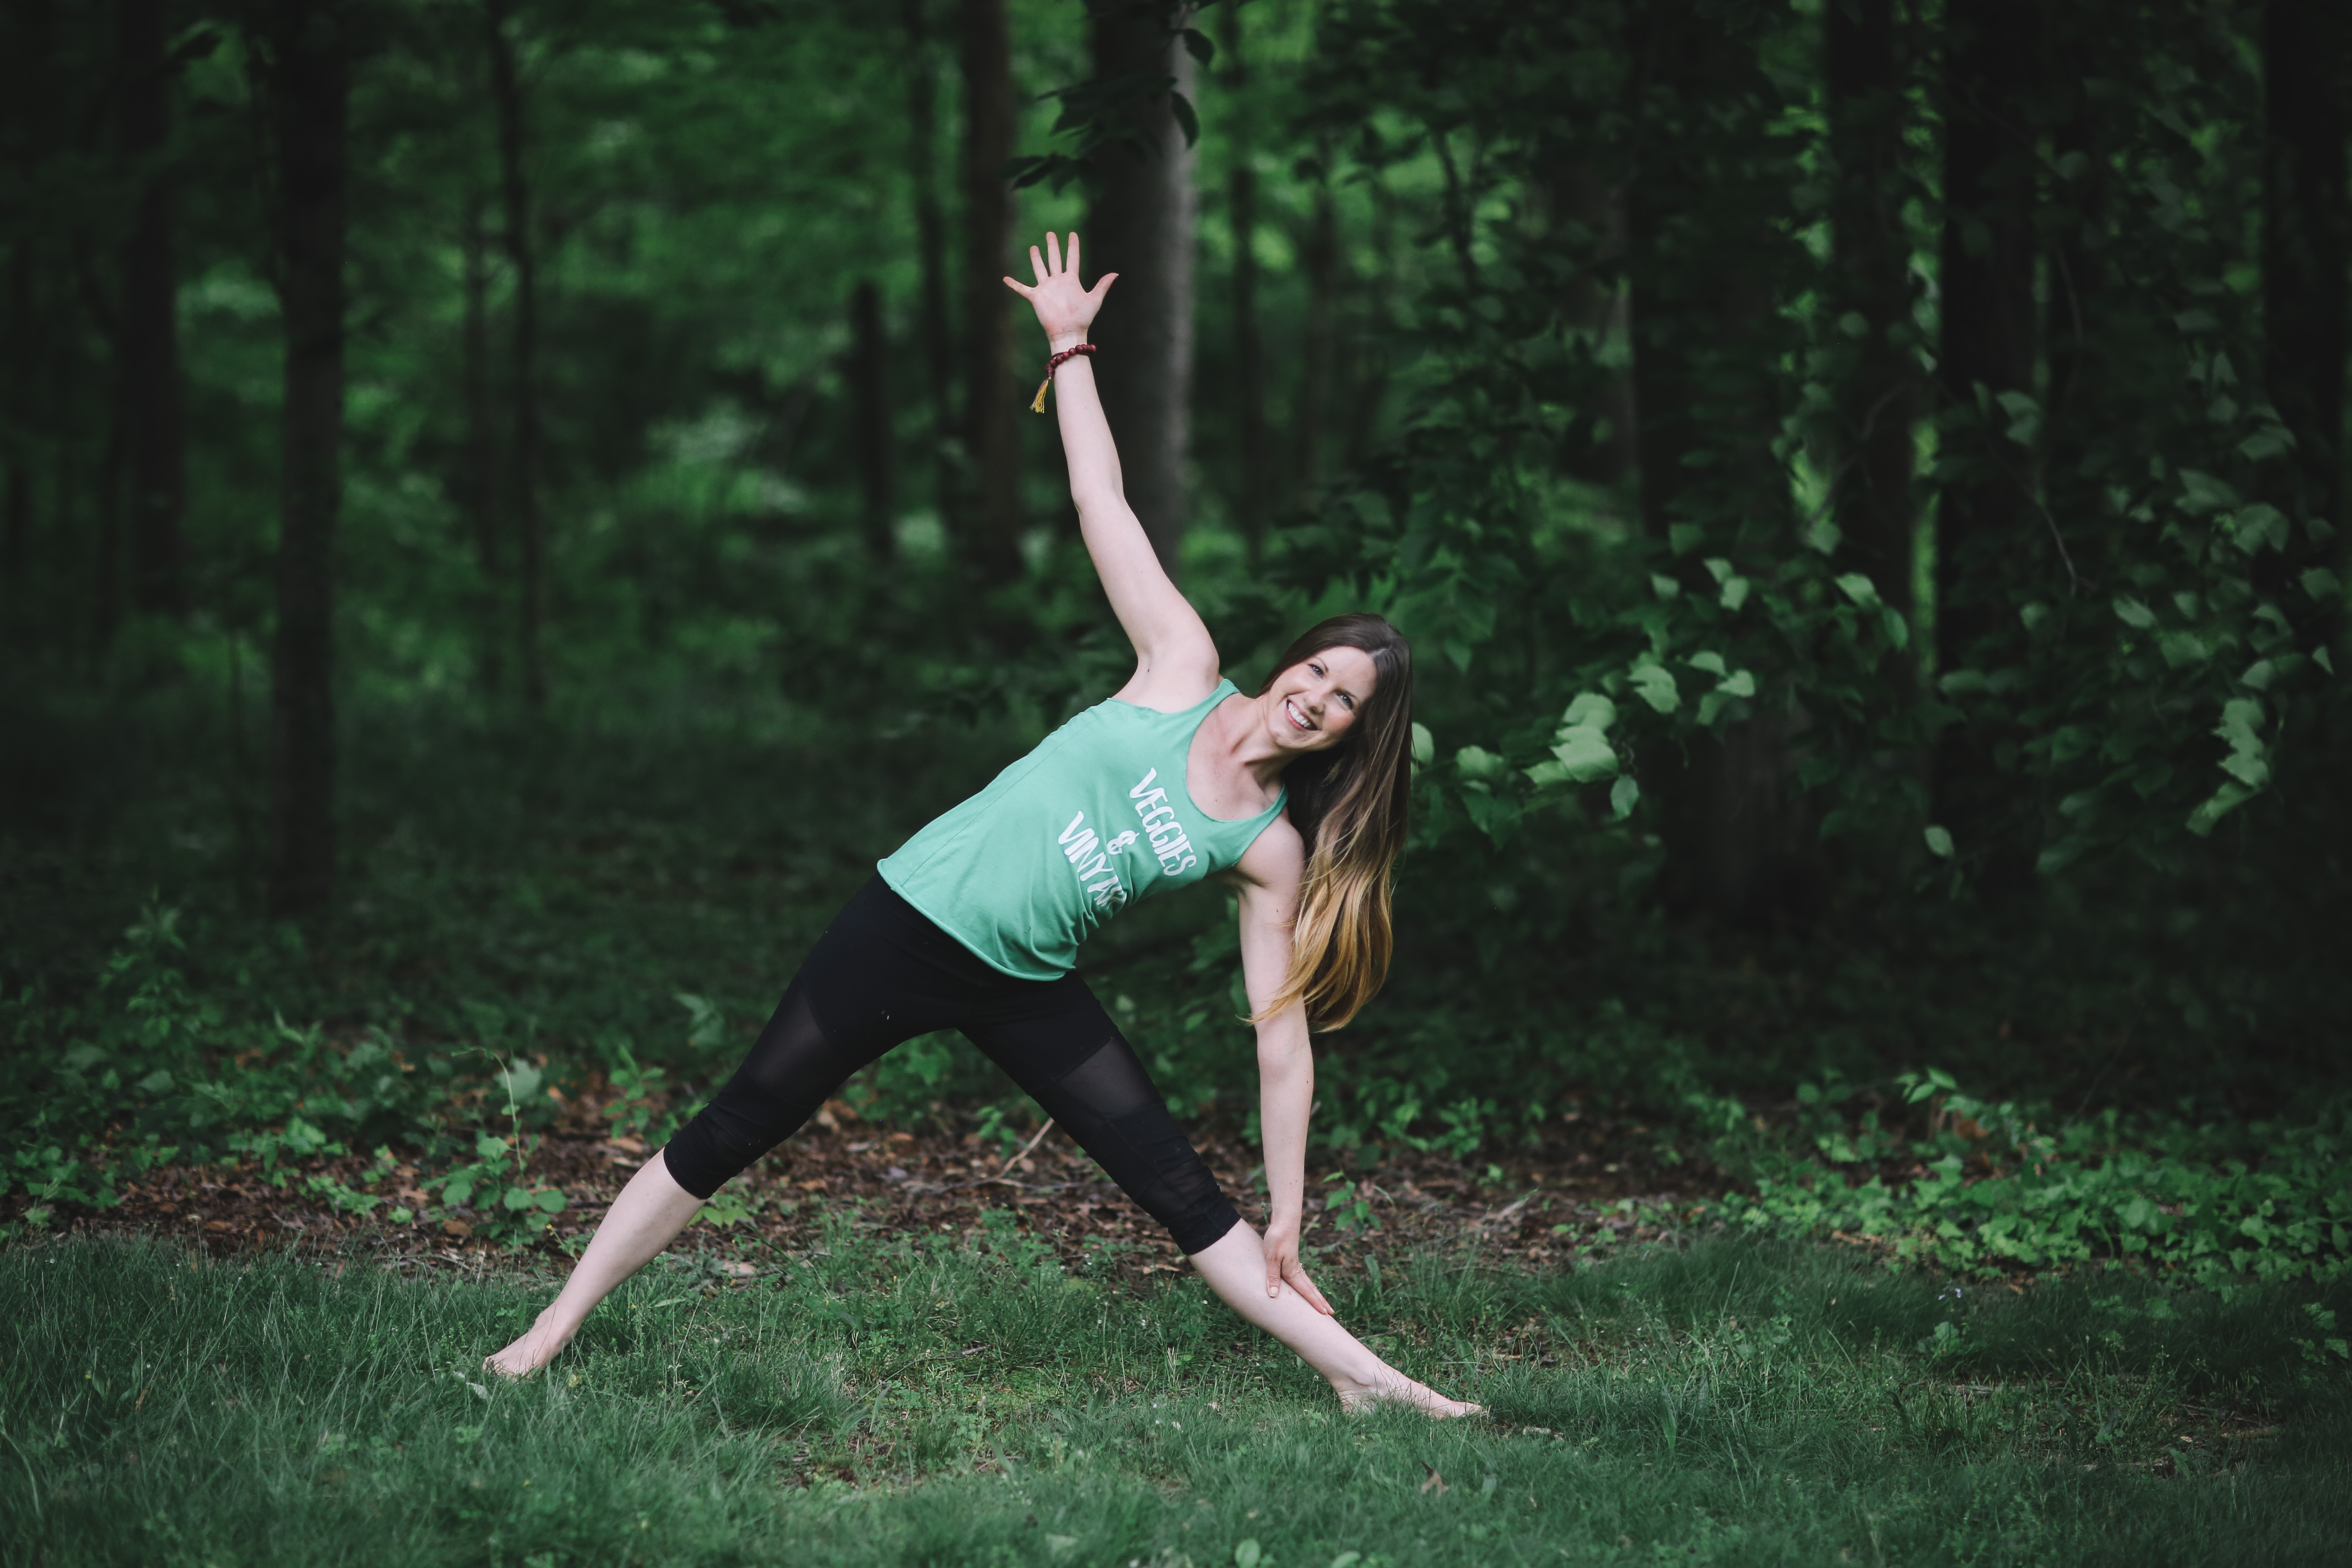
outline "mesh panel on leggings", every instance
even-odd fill
[[[663,1156],[671,1176],[688,1192],[706,1200],[722,1184],[800,1128],[873,1055],[839,1044],[828,1037],[809,1006],[805,986],[796,979],[740,1068],[719,1095],[669,1142]]]
[[[1169,1229],[1181,1251],[1198,1253],[1223,1236],[1238,1218],[1211,1173],[1172,1116],[1130,1045],[1117,1033],[1057,1082],[1045,1105],[1129,1195]]]

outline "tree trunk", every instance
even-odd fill
[[[1825,17],[1830,150],[1834,171],[1832,215],[1834,252],[1830,291],[1832,315],[1861,329],[1839,328],[1840,369],[1832,466],[1835,515],[1846,552],[1876,586],[1881,599],[1909,617],[1913,609],[1913,384],[1919,374],[1908,273],[1909,243],[1901,215],[1907,193],[1901,167],[1905,100],[1894,44],[1893,0],[1830,0]]]
[[[1712,548],[1679,547],[1675,555],[1697,589],[1712,582],[1696,568],[1704,553],[1730,553],[1738,536],[1785,542],[1790,518],[1784,475],[1772,449],[1780,426],[1776,367],[1784,354],[1775,289],[1786,261],[1763,247],[1769,191],[1786,176],[1763,130],[1778,97],[1762,77],[1753,44],[1698,14],[1695,5],[1660,3],[1631,12],[1638,153],[1625,184],[1635,438],[1644,531],[1664,542],[1696,526]],[[1644,751],[1643,787],[1657,796],[1666,854],[1657,893],[1671,913],[1737,925],[1801,915],[1814,902],[1819,878],[1790,774],[1789,717],[1760,715],[1694,738],[1687,749],[1663,743]]]
[[[116,8],[121,153],[140,181],[133,222],[121,253],[123,299],[120,327],[121,397],[128,437],[128,503],[132,565],[132,603],[140,613],[181,618],[187,609],[185,543],[182,526],[185,501],[185,434],[176,334],[176,279],[173,252],[173,175],[164,163],[167,154],[170,74],[165,51],[164,0],[118,0]]]
[[[1231,286],[1240,468],[1236,515],[1253,561],[1262,550],[1268,510],[1270,486],[1265,447],[1266,416],[1262,341],[1256,302],[1258,273],[1255,251],[1257,192],[1245,102],[1250,85],[1245,52],[1243,6],[1231,3],[1223,12],[1221,36],[1231,122],[1227,197],[1234,256]]]
[[[544,641],[549,582],[544,522],[539,496],[541,434],[536,393],[537,317],[536,261],[529,190],[523,161],[526,134],[514,44],[509,29],[512,0],[485,0],[492,100],[496,113],[503,203],[503,240],[514,275],[512,358],[513,432],[509,485],[519,554],[520,600],[519,636],[524,700],[534,710],[543,708],[548,691]]]
[[[1127,495],[1167,571],[1177,575],[1187,512],[1185,483],[1192,357],[1192,285],[1197,206],[1193,154],[1175,117],[1168,89],[1138,96],[1112,110],[1129,134],[1100,148],[1092,160],[1093,199],[1085,255],[1092,272],[1120,275],[1095,326],[1096,372],[1108,424],[1118,445]],[[1173,79],[1175,92],[1191,97],[1194,67],[1170,22],[1191,8],[1158,0],[1112,0],[1091,12],[1095,80]]]
[[[1311,211],[1301,255],[1307,296],[1306,330],[1294,438],[1294,500],[1300,504],[1309,504],[1319,489],[1321,455],[1328,419],[1337,350],[1335,304],[1341,280],[1336,205],[1329,184],[1330,152],[1327,141],[1319,142]]]
[[[956,352],[950,331],[948,302],[946,226],[937,183],[936,79],[925,0],[900,0],[907,46],[909,170],[916,225],[919,284],[919,309],[927,371],[926,399],[931,424],[929,447],[936,507],[941,527],[952,537],[956,531],[957,481],[950,447],[957,427],[953,409]]]
[[[887,353],[878,288],[871,279],[860,280],[854,288],[851,303],[852,342],[849,378],[853,394],[857,461],[863,500],[864,533],[869,554],[877,564],[887,563],[894,555],[892,479],[894,468],[892,419],[886,382]]]
[[[1001,584],[1018,576],[1021,571],[1017,398],[1011,356],[1011,292],[1001,282],[1007,270],[1013,197],[1004,172],[1011,152],[1013,121],[1010,73],[1010,43],[1004,0],[963,0],[962,50],[965,125],[962,165],[966,216],[965,304],[965,441],[975,491],[965,544],[983,580]]]
[[[277,575],[277,627],[273,654],[268,906],[276,915],[318,911],[332,895],[335,857],[333,805],[336,751],[333,692],[334,555],[341,493],[340,447],[344,405],[345,202],[348,71],[341,8],[336,0],[277,0],[270,52],[280,226],[280,275],[285,333],[280,535]]]
[[[478,622],[478,679],[483,691],[496,694],[503,686],[505,624],[498,521],[499,491],[497,443],[490,387],[488,244],[481,196],[470,191],[465,200],[461,233],[463,303],[460,376],[464,426],[460,457],[459,499],[473,546],[479,582]]]
[[[2033,213],[2039,166],[2031,136],[2030,74],[2038,28],[2031,0],[1949,0],[1945,47],[1945,220],[1939,265],[1942,321],[1938,377],[1945,409],[1939,465],[1948,476],[1937,511],[1937,667],[1942,671],[2016,664],[2026,655],[2018,606],[2036,586],[2045,555],[2028,452],[2004,435],[2011,422],[2000,395],[2032,391],[2036,356]],[[2017,737],[1989,720],[1947,726],[1938,736],[1934,789],[1935,813],[1990,892],[2021,890],[2031,878],[2037,826],[2032,799],[2015,770]]]
[[[2345,85],[2351,31],[2338,0],[2267,0],[2263,22],[2264,78],[2263,204],[2261,259],[2264,317],[2263,377],[2269,395],[2295,438],[2294,483],[2284,499],[2298,521],[2321,521],[2345,527],[2343,452],[2347,272],[2352,272],[2352,211],[2347,211]],[[2317,540],[2307,526],[2296,530],[2284,558],[2258,557],[2275,577],[2275,597],[2322,646],[2334,642],[2341,595],[2316,600],[2292,584],[2310,566],[2340,566],[2341,545]]]
[[[32,468],[34,412],[37,399],[36,384],[41,356],[36,345],[33,253],[29,237],[20,237],[13,249],[8,270],[8,317],[7,349],[9,418],[5,456],[6,468],[5,499],[0,499],[0,592],[5,595],[7,637],[16,643],[26,640],[30,595],[29,573],[33,505]]]

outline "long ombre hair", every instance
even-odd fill
[[[1288,819],[1302,837],[1307,859],[1295,920],[1293,961],[1280,991],[1251,1022],[1263,1021],[1296,1002],[1304,1002],[1311,1028],[1333,1030],[1348,1023],[1383,984],[1393,949],[1390,872],[1405,844],[1411,784],[1412,662],[1409,643],[1389,622],[1376,615],[1357,612],[1326,620],[1305,632],[1285,651],[1257,694],[1264,696],[1282,675],[1328,648],[1356,647],[1371,658],[1377,677],[1344,741],[1329,751],[1309,753],[1285,769]]]

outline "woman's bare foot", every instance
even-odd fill
[[[1344,1408],[1350,1413],[1360,1413],[1380,1404],[1395,1403],[1409,1405],[1434,1418],[1457,1418],[1486,1414],[1484,1405],[1453,1400],[1440,1394],[1422,1384],[1396,1373],[1393,1381],[1346,1388],[1335,1386]]]
[[[572,1336],[575,1326],[562,1324],[554,1320],[551,1311],[542,1311],[529,1331],[500,1351],[485,1358],[485,1368],[509,1379],[520,1379],[544,1367],[563,1349]]]

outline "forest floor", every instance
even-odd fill
[[[1008,1222],[1069,1268],[1139,1279],[1179,1272],[1182,1255],[1070,1139],[1050,1127],[1018,1152],[986,1147],[979,1137],[877,1127],[836,1100],[808,1127],[727,1187],[680,1247],[729,1255],[742,1269],[813,1247],[841,1226],[866,1237],[980,1236]],[[381,1155],[158,1166],[124,1186],[118,1206],[50,1204],[46,1228],[68,1235],[139,1234],[180,1240],[217,1257],[253,1252],[398,1259],[402,1267],[547,1269],[577,1249],[649,1151],[637,1138],[606,1136],[590,1102],[575,1104],[531,1152],[528,1178],[565,1196],[539,1243],[515,1250],[476,1237],[477,1210],[433,1204],[416,1163],[390,1151]],[[1367,1258],[1468,1248],[1491,1260],[1542,1268],[1676,1235],[1727,1182],[1703,1156],[1685,1157],[1642,1128],[1598,1115],[1562,1125],[1554,1141],[1488,1162],[1403,1152],[1350,1177],[1333,1171],[1346,1201],[1312,1195],[1306,1244],[1314,1267],[1360,1274]],[[1255,1151],[1236,1137],[1206,1131],[1201,1151],[1226,1189],[1262,1221],[1262,1208],[1241,1196],[1257,1186]],[[19,1221],[33,1200],[22,1192],[0,1197],[0,1225]]]

